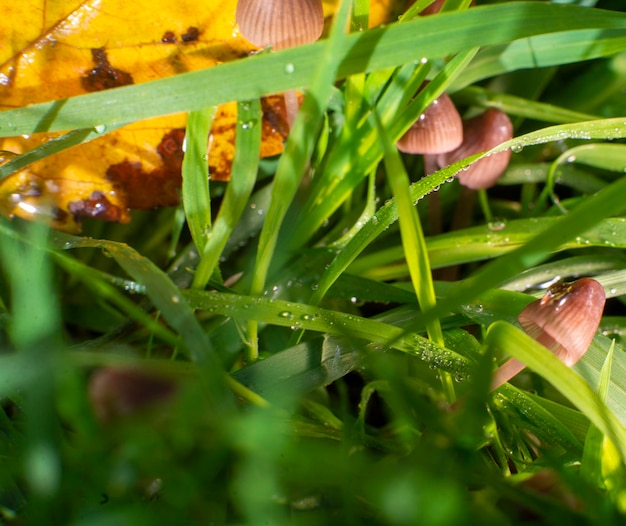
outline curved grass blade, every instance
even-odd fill
[[[345,375],[359,366],[363,358],[363,352],[348,340],[330,336],[323,338],[317,338],[282,351],[236,372],[231,376],[239,382],[268,400],[279,404],[287,392],[292,396],[296,393],[304,393],[329,384]]]
[[[209,189],[208,168],[208,139],[212,121],[215,114],[216,107],[190,112],[188,116],[185,137],[185,151],[182,166],[182,201],[188,225],[194,242],[199,253],[202,253],[207,239],[207,233],[211,225],[211,205]]]
[[[299,303],[264,298],[203,291],[193,289],[182,292],[191,308],[214,314],[286,327],[296,330],[301,329],[325,333],[336,336],[366,340],[371,343],[367,345],[366,349],[379,352],[391,347],[416,357],[430,366],[449,372],[462,379],[468,374],[472,360],[449,349],[440,346],[414,333],[408,334],[403,329],[371,319]]]
[[[231,179],[227,188],[219,211],[212,228],[207,234],[207,239],[200,253],[202,258],[196,269],[192,287],[204,289],[214,270],[235,226],[241,217],[252,193],[256,179],[259,162],[259,155],[261,143],[262,119],[261,105],[259,99],[248,102],[242,102],[238,104],[238,110],[237,130],[235,140],[235,156],[233,162]]]
[[[63,135],[52,139],[29,151],[15,157],[0,166],[0,179],[24,168],[30,164],[41,159],[77,145],[84,143],[103,136],[105,132],[95,128],[73,130]],[[106,127],[106,133],[113,131],[123,125]]]
[[[582,30],[546,34],[515,40],[509,43],[491,47],[484,50],[477,56],[474,62],[458,80],[452,89],[457,90],[487,78],[517,70],[560,65],[609,56],[622,52],[626,49],[626,38],[622,30],[601,29],[580,29]]]
[[[163,271],[147,258],[142,256],[126,244],[112,241],[78,237],[56,232],[52,241],[56,247],[63,249],[88,248],[99,248],[115,259],[118,264],[137,282],[145,287],[146,294],[168,323],[178,332],[190,357],[198,366],[203,376],[205,389],[209,399],[217,408],[230,403],[225,388],[222,366],[212,344],[180,290]]]
[[[332,93],[333,83],[340,60],[335,48],[343,43],[346,37],[345,31],[349,20],[350,4],[349,0],[343,0],[334,20],[329,39],[325,44],[324,53],[318,66],[310,88],[307,92],[302,105],[291,130],[275,175],[272,190],[272,198],[261,233],[250,290],[252,295],[259,295],[263,290],[285,216],[312,155],[318,130],[322,122],[324,112]],[[249,350],[248,361],[254,361],[258,358],[257,337],[257,325],[252,321],[248,326],[249,338]]]
[[[550,104],[530,100],[510,94],[493,92],[478,86],[469,86],[455,93],[453,98],[456,103],[467,105],[475,105],[487,108],[496,108],[508,114],[545,122],[558,123],[571,123],[600,118],[596,116],[578,112]]]

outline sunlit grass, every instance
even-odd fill
[[[16,220],[0,219],[0,523],[61,524],[414,524],[579,524],[622,524],[626,515],[626,355],[623,348],[626,245],[626,105],[625,100],[626,12],[614,2],[495,2],[470,8],[467,0],[448,0],[443,14],[421,18],[416,12],[432,2],[419,0],[401,21],[366,31],[369,2],[342,2],[328,39],[309,46],[269,53],[171,78],[0,113],[0,134],[8,136],[45,128],[69,133],[0,167],[0,177],[37,159],[99,136],[127,122],[179,111],[189,112],[180,208],[137,213],[129,226],[86,223],[84,235],[73,236]],[[397,153],[393,145],[426,107],[445,90],[465,116],[496,106],[509,114],[515,124],[515,139],[424,177],[421,158]],[[556,280],[570,281],[583,275],[597,278],[609,299],[599,333],[581,361],[570,370],[515,326],[518,313]],[[466,227],[448,232],[461,192],[454,175],[476,161],[506,148],[515,152],[501,182],[485,194],[494,218],[474,210]],[[260,160],[260,95],[304,88],[305,100],[281,158]],[[239,115],[232,180],[227,184],[206,180],[206,137],[215,104],[237,100]],[[142,411],[122,383],[110,392],[94,394],[96,373],[111,368],[154,377],[175,386],[175,394]],[[530,369],[492,394],[488,388],[495,362],[509,355],[528,363]],[[427,231],[428,195],[437,190],[444,214],[443,234]],[[438,281],[436,271],[457,266],[458,280]],[[106,410],[114,415],[108,422],[97,415]],[[432,82],[415,95],[424,78]]]

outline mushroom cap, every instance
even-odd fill
[[[583,278],[573,283],[561,284],[553,287],[539,300],[532,302],[524,308],[518,317],[518,321],[523,330],[537,341],[549,349],[567,365],[572,366],[582,357],[587,350],[598,328],[602,315],[605,303],[605,295],[604,288],[596,280],[589,278]]]
[[[176,387],[172,379],[150,372],[137,369],[106,367],[97,370],[90,379],[89,386],[89,396],[96,415],[101,421],[109,421],[117,418],[131,415],[149,407],[167,401],[173,394]]]
[[[489,109],[483,113],[463,122],[463,142],[460,147],[446,154],[440,155],[437,160],[440,167],[446,166],[477,153],[489,150],[513,137],[513,126],[508,116],[502,111],[495,109]],[[465,170],[460,172],[457,176],[461,184],[471,189],[483,189],[493,187],[508,165],[511,154],[511,150],[506,150],[477,161]]]
[[[461,144],[463,139],[463,126],[461,118],[449,95],[443,93],[422,113],[418,119],[397,142],[398,149],[404,153],[419,154],[439,154],[453,150]]]
[[[321,36],[324,25],[324,18],[322,0],[239,0],[236,9],[236,20],[239,26],[240,32],[246,39],[256,46],[261,47],[271,46],[275,49],[282,49],[296,46],[316,41]]]

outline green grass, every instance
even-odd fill
[[[0,166],[1,178],[33,161],[110,132],[126,123],[175,112],[189,112],[180,207],[135,213],[129,226],[86,222],[81,237],[49,230],[45,225],[0,218],[0,524],[304,524],[622,524],[626,518],[626,254],[626,11],[620,0],[537,2],[493,0],[468,8],[468,1],[448,0],[443,14],[420,19],[414,13],[431,2],[420,0],[395,24],[360,32],[369,15],[367,2],[355,0],[353,17],[344,1],[327,39],[300,48],[263,54],[158,81],[0,112],[0,136],[59,130],[66,134]],[[398,153],[393,145],[436,97],[445,90],[466,116],[494,106],[508,113],[515,125],[515,139],[423,178],[422,158]],[[554,279],[567,280],[591,275],[605,287],[608,301],[600,328],[583,359],[570,370],[516,327],[516,315]],[[134,369],[176,385],[174,397],[109,421],[98,420],[89,393],[99,370]],[[508,148],[515,152],[505,175],[483,198],[494,216],[487,219],[476,206],[466,227],[449,230],[462,192],[453,175],[480,158]],[[260,159],[259,96],[303,87],[307,96],[279,159]],[[239,116],[232,181],[226,184],[205,181],[206,135],[216,104],[237,100]],[[528,369],[492,394],[488,392],[491,372],[508,355],[528,363]],[[437,190],[444,217],[442,233],[428,230],[429,194]],[[432,81],[417,96],[424,78]]]

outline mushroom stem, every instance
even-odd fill
[[[473,215],[477,192],[467,187],[461,186],[461,192],[459,196],[450,227],[450,231],[455,231],[463,229],[467,227],[471,224],[471,219]],[[460,271],[460,265],[455,265],[450,267],[439,269],[438,278],[443,281],[457,281]]]
[[[284,101],[286,113],[286,118],[290,131],[293,127],[293,125],[300,106],[299,104],[298,95],[296,90],[289,90],[284,92]]]
[[[495,390],[503,384],[507,382],[523,370],[527,366],[515,358],[511,358],[499,367],[492,377],[490,387],[490,391]]]

